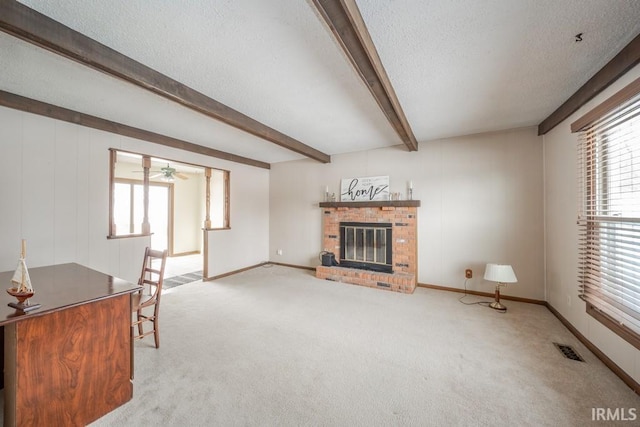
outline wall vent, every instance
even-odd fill
[[[584,359],[579,355],[575,349],[569,345],[560,344],[554,342],[553,344],[564,356],[566,358],[577,361],[584,362]]]

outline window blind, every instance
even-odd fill
[[[631,331],[640,334],[640,95],[636,95],[622,105],[582,129],[578,139],[578,157],[579,213],[578,217],[579,233],[579,292],[582,298],[594,307]]]

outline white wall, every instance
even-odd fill
[[[178,179],[174,180],[173,231],[174,238],[173,243],[173,254],[180,254],[200,251],[202,246],[202,228],[204,224],[203,212],[205,203],[204,174],[193,174],[183,173],[183,175],[188,176],[187,180]]]
[[[492,292],[495,285],[482,280],[486,262],[499,262],[512,264],[520,282],[503,289],[504,294],[544,300],[543,269],[543,195],[542,142],[534,127],[503,132],[477,135],[421,143],[418,152],[407,152],[402,146],[344,155],[332,156],[332,163],[324,165],[308,160],[293,161],[273,165],[271,170],[270,257],[272,261],[308,266],[319,265],[318,254],[322,249],[321,210],[318,206],[327,184],[332,192],[338,192],[341,178],[364,176],[390,175],[391,192],[406,192],[408,181],[413,180],[415,199],[422,200],[418,213],[418,234],[419,282],[458,288],[463,288],[465,268],[472,268],[475,276],[466,284],[469,289]],[[275,253],[282,248],[282,257]]]
[[[32,267],[71,262],[75,262],[129,280],[137,280],[145,246],[149,245],[149,237],[108,240],[108,216],[109,148],[117,148],[232,171],[232,189],[236,178],[238,183],[232,196],[232,231],[222,232],[209,242],[216,247],[211,252],[220,252],[224,244],[224,257],[210,261],[217,271],[227,271],[255,264],[266,259],[268,255],[268,196],[253,194],[259,190],[266,194],[268,190],[268,171],[191,153],[0,107],[0,156],[2,160],[3,180],[0,189],[0,271],[14,270],[20,251],[20,238],[27,239],[27,264]],[[255,186],[246,195],[241,190]]]
[[[636,66],[609,88],[544,136],[545,192],[546,216],[546,281],[548,302],[556,309],[586,337],[634,379],[640,382],[640,351],[624,341],[585,312],[585,303],[577,298],[578,244],[577,211],[578,207],[577,178],[577,134],[571,134],[570,124],[629,83],[640,76],[640,66]]]
[[[253,265],[268,261],[269,239],[269,171],[253,167],[239,165],[230,171],[230,229],[208,231],[209,249],[209,278]]]

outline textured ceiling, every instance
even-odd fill
[[[279,131],[330,155],[400,144],[398,138],[310,2],[286,0],[187,1],[117,0],[96,3],[79,0],[22,0],[24,4]],[[444,137],[536,125],[543,120],[640,32],[640,2],[633,0],[439,0],[356,0],[418,142]],[[0,89],[243,156],[272,163],[302,157],[150,93],[0,33]],[[583,33],[583,42],[575,43],[574,34]]]
[[[640,32],[640,2],[636,0],[487,0],[440,1],[406,0],[400,1],[358,0],[358,5],[409,121],[419,141],[443,137],[537,125],[556,109]],[[583,32],[583,42],[576,43],[574,36]]]
[[[0,32],[0,53],[16,60],[1,63],[0,79],[2,90],[121,123],[251,158],[263,160],[268,163],[302,158],[297,154],[212,119],[137,87],[93,70]]]

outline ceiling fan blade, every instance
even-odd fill
[[[165,175],[162,173],[158,173],[153,175],[152,175],[148,178],[152,179],[157,178]]]
[[[189,179],[189,177],[179,172],[174,172],[173,174],[174,176],[179,178],[185,180]]]

